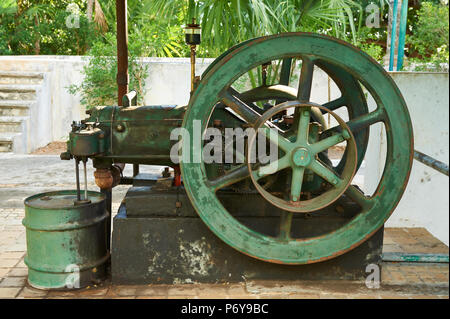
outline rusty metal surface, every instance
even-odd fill
[[[129,76],[128,73],[128,44],[127,21],[127,0],[116,0],[117,33],[117,48],[118,70],[117,74],[118,94],[118,105],[121,106],[123,102],[123,97],[128,91]]]

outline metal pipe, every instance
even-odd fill
[[[393,71],[394,66],[395,48],[395,43],[397,31],[396,32],[397,24],[397,18],[398,4],[398,0],[394,0],[392,15],[392,19],[391,38],[390,54],[389,67],[389,71]]]
[[[87,170],[86,165],[87,159],[83,159],[84,176],[84,184],[85,182],[84,189],[84,200],[88,200],[88,195],[87,178]]]
[[[382,260],[388,262],[412,262],[435,263],[449,263],[449,254],[437,254],[415,253],[410,253],[392,252],[382,253]]]
[[[81,199],[80,188],[79,171],[79,160],[77,159],[75,159],[75,165],[76,179],[77,197],[77,201],[80,201]]]
[[[117,47],[118,69],[117,75],[118,93],[118,105],[122,106],[122,101],[123,97],[128,91],[129,76],[128,71],[128,45],[127,22],[127,0],[116,0],[117,33]]]
[[[196,50],[196,45],[191,45],[190,48],[190,54],[191,72],[191,91],[190,89],[191,94],[193,93],[195,85],[195,68]]]
[[[415,159],[424,164],[438,171],[447,176],[449,176],[449,169],[448,165],[425,154],[416,150],[414,152],[414,159]]]
[[[399,71],[403,68],[404,54],[405,42],[407,25],[408,5],[408,0],[403,0],[401,8],[400,24],[399,33],[398,48],[397,67],[397,71]]]

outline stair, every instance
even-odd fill
[[[30,115],[30,110],[37,104],[38,96],[44,81],[44,74],[36,72],[4,72],[0,71],[0,152],[4,152],[25,153],[29,151],[27,145],[28,136],[27,125]]]
[[[15,136],[8,133],[0,133],[0,153],[5,152],[12,152],[13,148],[13,138]]]

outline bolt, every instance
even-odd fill
[[[337,179],[333,179],[332,182],[333,185],[335,185],[339,182],[338,181]]]
[[[304,111],[303,114],[303,116],[307,117],[308,115],[309,117],[309,112],[308,111]]]
[[[116,129],[118,132],[122,132],[126,129],[125,128],[122,124],[118,124],[116,127]]]
[[[298,197],[297,196],[293,196],[292,199],[292,201],[298,201]]]

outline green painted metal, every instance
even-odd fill
[[[67,190],[65,191],[49,192],[35,195],[25,199],[25,217],[22,223],[26,228],[27,250],[25,262],[28,267],[28,280],[31,286],[42,289],[59,288],[79,288],[100,281],[105,275],[106,262],[109,257],[106,234],[108,214],[105,209],[105,197],[101,193],[89,191],[88,194],[91,204],[73,205],[76,198],[76,190]]]
[[[415,253],[389,252],[387,252],[382,254],[383,261],[388,262],[412,262],[435,263],[449,263],[449,254],[437,254]]]
[[[105,151],[105,135],[103,131],[97,128],[93,128],[89,129],[84,129],[78,132],[69,132],[68,150],[72,155],[77,156],[93,156],[101,154]]]
[[[408,5],[408,0],[403,0],[402,3],[401,9],[400,24],[399,31],[398,50],[397,67],[397,71],[399,71],[403,68],[404,56],[405,42],[407,25]]]
[[[321,111],[326,108],[310,103],[301,103],[297,101],[290,101],[278,105],[265,112],[255,124],[255,131],[264,127],[267,138],[276,143],[286,155],[267,165],[260,166],[256,171],[252,170],[252,165],[247,157],[247,165],[253,183],[262,196],[274,205],[286,211],[304,213],[316,211],[333,203],[345,192],[354,176],[357,163],[357,150],[354,138],[345,122],[333,112],[329,111],[343,129],[342,132],[318,141],[311,142],[309,138],[311,111],[313,107]],[[278,197],[263,189],[258,182],[261,178],[278,172],[289,167],[292,171],[290,200],[286,200]],[[296,107],[295,111],[300,110],[298,113],[300,118],[297,124],[298,128],[292,141],[263,125],[277,113]],[[347,159],[342,174],[338,175],[319,160],[318,154],[343,141],[347,141]],[[302,186],[306,169],[311,171],[333,186],[331,189],[312,199],[301,200]],[[249,140],[247,154],[251,154],[255,144],[256,136]]]
[[[230,215],[217,198],[215,192],[222,187],[250,176],[246,167],[237,167],[227,176],[218,181],[211,182],[207,179],[204,163],[182,162],[181,165],[185,188],[194,207],[207,226],[220,238],[239,251],[259,259],[276,263],[301,264],[317,262],[335,257],[348,251],[365,241],[380,228],[390,215],[400,199],[406,186],[412,164],[413,144],[412,126],[404,99],[394,82],[380,65],[366,54],[346,43],[323,35],[304,33],[285,33],[251,40],[225,55],[205,75],[191,99],[182,124],[189,132],[193,132],[193,120],[201,120],[202,130],[206,129],[209,117],[216,103],[227,98],[226,90],[237,78],[249,70],[268,61],[292,57],[312,57],[317,64],[324,63],[337,69],[342,73],[346,73],[359,82],[371,93],[378,105],[376,112],[362,114],[353,119],[352,126],[348,125],[353,134],[367,130],[371,124],[384,121],[387,137],[387,159],[384,171],[376,192],[370,197],[365,196],[352,185],[347,189],[346,194],[361,206],[361,212],[341,228],[322,236],[304,239],[292,239],[282,240],[259,233],[245,226]],[[182,147],[191,146],[186,144]]]

